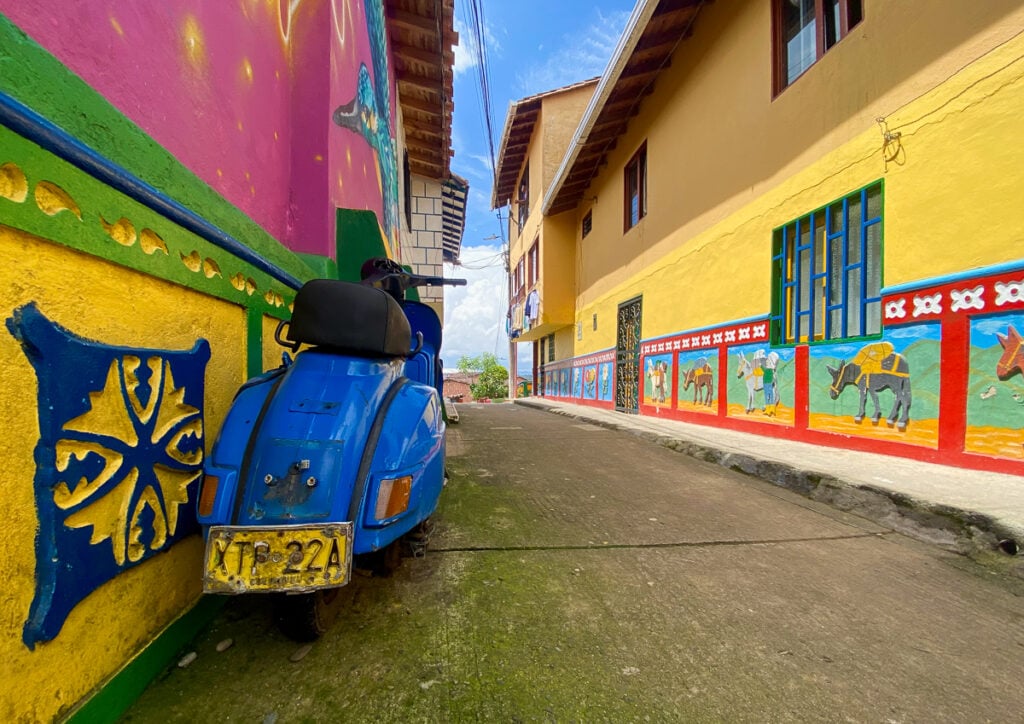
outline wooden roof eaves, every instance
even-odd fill
[[[590,137],[595,127],[611,123],[623,112],[627,119],[636,115],[644,98],[652,93],[657,76],[669,63],[679,43],[692,36],[694,23],[702,7],[714,0],[641,0],[637,5],[609,65],[609,73],[600,79],[595,95],[595,102],[584,114],[570,150],[556,173],[554,182],[545,194],[542,205],[544,214],[562,213],[578,204],[580,198],[564,192],[568,178],[585,169],[592,171],[587,176],[587,186],[592,180],[597,168],[604,164],[607,152],[613,148],[618,139],[591,143]],[[650,76],[628,75],[642,63],[659,55],[663,56],[657,72]],[[571,192],[575,193],[575,181]]]
[[[440,28],[436,18],[430,18],[414,13],[388,6],[386,10],[386,19],[395,25],[420,36],[438,37]]]
[[[541,110],[542,102],[546,97],[598,83],[599,78],[592,78],[580,82],[527,97],[511,103],[504,128],[496,162],[495,180],[492,192],[491,208],[496,209],[510,202],[514,185],[519,175],[526,149],[533,134],[535,124]],[[510,150],[514,148],[518,153],[519,147],[523,147],[523,154],[517,158]],[[513,172],[508,167],[514,162],[514,177],[510,178]]]
[[[513,188],[520,172],[540,110],[540,100],[517,103],[513,104],[497,162],[495,190],[492,196],[492,210],[507,204],[511,197]],[[525,108],[521,111],[520,107],[521,103]]]
[[[420,7],[401,0],[384,0],[386,26],[394,62],[393,66],[405,132],[410,168],[421,175],[444,179],[450,172],[452,111],[454,50],[458,37],[454,30],[454,0],[443,0]],[[421,139],[417,145],[417,137],[427,135],[429,140]]]

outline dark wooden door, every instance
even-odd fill
[[[637,414],[639,406],[640,365],[640,349],[642,310],[642,297],[637,297],[619,305],[617,320],[616,373],[616,387],[615,396],[616,410],[631,414]]]

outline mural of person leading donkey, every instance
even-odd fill
[[[888,426],[896,425],[898,430],[905,431],[908,423],[912,398],[909,364],[904,356],[894,351],[893,345],[888,342],[878,342],[863,347],[851,361],[842,360],[838,368],[826,367],[832,378],[830,397],[835,401],[847,386],[854,385],[860,391],[860,407],[854,419],[858,424],[864,420],[867,396],[871,396],[875,409],[871,424],[877,425],[881,417],[881,411],[878,395],[879,390],[890,389],[894,394],[894,405],[887,419]]]

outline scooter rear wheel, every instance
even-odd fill
[[[306,594],[281,596],[277,601],[275,617],[278,628],[288,637],[299,642],[311,642],[317,640],[326,632],[337,616],[340,588],[321,590]]]

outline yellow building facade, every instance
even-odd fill
[[[598,82],[540,207],[541,225],[573,225],[573,260],[556,272],[559,288],[572,289],[574,319],[557,330],[553,360],[534,337],[538,393],[575,402],[776,436],[985,469],[1024,473],[1021,403],[1024,399],[1019,332],[1024,326],[1024,228],[1016,213],[1022,164],[1024,12],[1018,3],[886,3],[863,0],[796,4],[777,0],[739,3],[639,3],[605,75]],[[541,321],[554,284],[550,276],[539,295]],[[515,270],[522,249],[513,245],[509,261]]]

